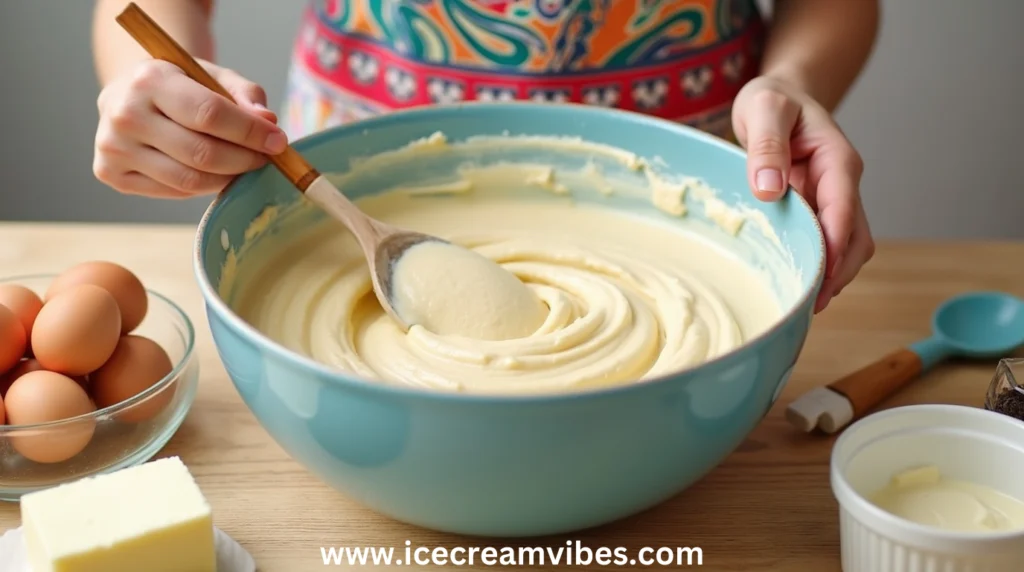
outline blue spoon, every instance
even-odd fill
[[[785,413],[790,422],[808,432],[818,427],[828,433],[833,433],[862,416],[915,379],[946,359],[953,357],[980,359],[1004,357],[1024,345],[1024,300],[1002,292],[972,292],[949,299],[936,310],[932,319],[932,336],[895,351],[871,364],[828,385],[811,391],[793,402]]]

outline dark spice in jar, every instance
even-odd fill
[[[997,397],[993,405],[993,411],[1022,420],[1024,422],[1024,391],[1021,391],[1016,388],[1006,388]]]

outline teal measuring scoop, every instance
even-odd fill
[[[932,319],[932,336],[894,351],[871,364],[824,387],[815,389],[793,402],[786,412],[791,422],[807,431],[819,426],[827,432],[832,433],[868,412],[922,374],[948,358],[992,359],[1005,357],[1024,345],[1024,300],[1003,292],[983,291],[963,294],[947,300],[934,313]]]

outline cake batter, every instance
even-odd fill
[[[483,340],[504,340],[525,337],[535,332],[545,320],[546,308],[536,294],[514,275],[486,256],[455,244],[439,241],[427,241],[415,245],[404,252],[394,264],[392,275],[392,303],[401,318],[437,334]]]
[[[276,342],[330,366],[371,380],[448,391],[494,394],[522,394],[575,391],[642,380],[693,367],[733,349],[774,324],[781,311],[763,276],[724,248],[699,235],[599,206],[578,204],[553,192],[548,200],[515,198],[499,192],[466,191],[439,197],[407,190],[362,199],[357,203],[369,215],[391,224],[447,238],[496,262],[525,285],[543,304],[540,326],[523,326],[515,336],[449,336],[419,325],[405,332],[382,311],[372,292],[368,269],[356,241],[338,224],[330,220],[294,239],[275,245],[275,254],[259,257],[261,269],[249,279],[235,310],[251,324]],[[509,321],[523,320],[523,307],[519,304],[503,309]]]

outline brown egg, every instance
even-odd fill
[[[60,275],[52,282],[43,299],[47,302],[60,293],[75,285],[88,284],[99,286],[110,292],[117,302],[122,316],[121,335],[129,333],[141,324],[148,310],[148,296],[142,283],[132,272],[117,264],[104,261],[90,261],[76,265]]]
[[[90,375],[90,386],[97,407],[101,409],[120,403],[137,395],[154,385],[169,374],[173,368],[171,359],[159,344],[147,338],[135,335],[131,335],[121,338],[111,358],[99,369]],[[143,402],[133,405],[131,409],[117,415],[118,419],[130,422],[141,422],[152,418],[162,411],[174,395],[175,385],[171,384]]]
[[[36,359],[22,359],[15,367],[5,374],[0,376],[0,397],[5,396],[10,386],[20,377],[30,372],[44,369]]]
[[[45,369],[70,376],[85,375],[99,368],[112,354],[120,336],[121,328],[121,316],[116,302],[112,295],[102,288],[91,284],[78,284],[47,300],[37,317],[33,329],[31,341],[34,356]]]
[[[60,374],[40,370],[23,375],[11,386],[5,399],[6,414],[10,425],[29,425],[64,420],[94,412],[95,408],[85,391],[72,379]],[[95,431],[95,419],[89,418],[61,426],[10,437],[12,445],[22,456],[39,463],[57,463],[70,459],[82,451],[87,446]]]
[[[30,337],[33,323],[43,304],[41,298],[32,290],[24,286],[13,284],[0,284],[0,306],[5,306],[17,316],[25,329],[26,335]]]
[[[26,352],[28,340],[22,323],[12,311],[4,306],[0,306],[0,374],[8,371],[17,365]]]

